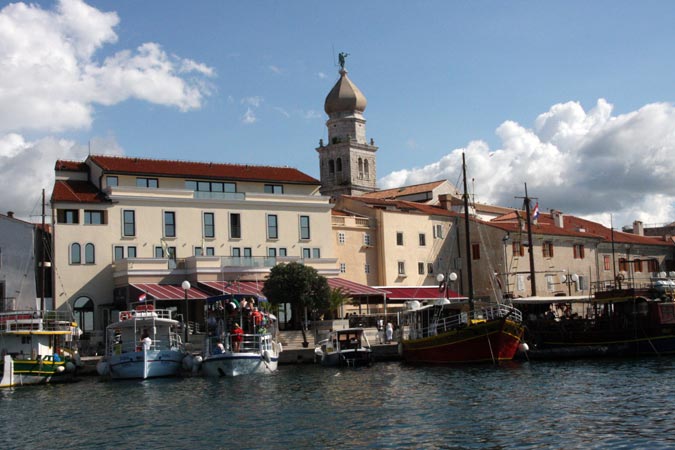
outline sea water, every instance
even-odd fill
[[[100,381],[92,376],[75,383],[17,388],[0,391],[0,449],[28,448],[207,449],[418,448],[422,449],[589,448],[675,448],[675,358],[510,363],[498,366],[437,367],[412,367],[397,363],[377,363],[366,369],[337,369],[311,365],[281,366],[276,373],[232,378],[210,379],[198,377],[136,381]]]

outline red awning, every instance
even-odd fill
[[[327,280],[330,287],[334,289],[341,288],[345,291],[350,295],[355,296],[384,296],[386,292],[374,288],[351,281],[339,278],[328,278]]]
[[[226,282],[220,281],[212,281],[208,282],[201,282],[199,283],[212,289],[220,294],[236,295],[238,294],[255,296],[259,298],[266,298],[261,291],[264,284],[263,282],[249,281]]]
[[[180,285],[175,285],[151,283],[135,283],[130,285],[138,290],[140,296],[143,292],[148,296],[147,300],[181,300],[185,299],[185,292]],[[192,286],[188,291],[187,294],[188,299],[204,299],[209,297],[209,295],[202,291]],[[132,299],[134,302],[136,299]]]
[[[398,300],[402,301],[409,300],[423,300],[438,299],[444,297],[444,292],[441,292],[437,286],[412,286],[408,287],[379,287],[377,288],[387,293],[387,300]],[[461,297],[457,292],[448,289],[448,298]]]

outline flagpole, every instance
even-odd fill
[[[532,235],[530,203],[530,199],[528,195],[527,189],[527,185],[525,182],[525,197],[515,197],[518,198],[523,198],[525,206],[527,225],[528,245],[530,268],[531,294],[532,296],[536,296],[536,287],[535,270],[534,261],[533,242]]]

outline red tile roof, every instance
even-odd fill
[[[445,182],[447,180],[442,180],[415,185],[376,191],[363,194],[361,197],[385,199],[391,199],[425,192],[429,192],[436,188]]]
[[[457,214],[446,209],[431,205],[409,201],[372,198],[361,196],[345,196],[347,197],[375,207],[390,207],[395,208],[403,212],[410,212],[431,215],[456,216]]]
[[[65,171],[88,172],[88,167],[85,162],[77,161],[57,160],[55,166],[55,170]]]
[[[282,167],[231,164],[148,159],[128,157],[93,155],[88,159],[108,173],[129,174],[139,174],[155,176],[164,176],[187,177],[202,179],[244,180],[259,181],[269,181],[299,184],[321,184],[318,180],[294,168]]]
[[[75,180],[57,180],[56,179],[51,197],[51,202],[74,202],[83,203],[104,202],[106,201],[105,197],[94,185],[87,181]]]

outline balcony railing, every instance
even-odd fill
[[[216,192],[198,191],[194,191],[194,199],[220,200],[245,200],[245,193],[237,192]]]

